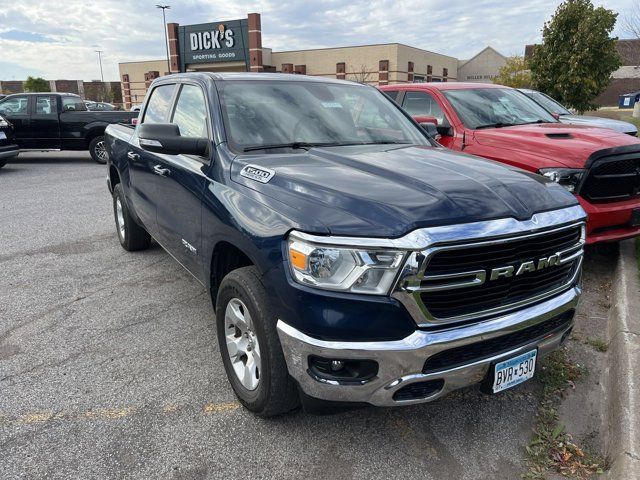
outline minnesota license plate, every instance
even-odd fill
[[[6,135],[5,132],[0,131],[0,140],[8,138],[7,137]]]
[[[533,350],[523,354],[498,363],[495,366],[494,374],[493,393],[497,393],[507,389],[513,387],[530,379],[534,376],[537,354],[537,350]]]

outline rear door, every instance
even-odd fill
[[[16,143],[22,148],[31,148],[31,132],[29,128],[30,122],[30,115],[29,111],[30,95],[13,95],[0,101],[0,113],[5,117],[13,124]]]
[[[31,148],[56,149],[61,149],[60,138],[60,126],[57,99],[54,95],[35,95],[32,104],[31,115],[31,119],[29,127]]]
[[[134,134],[127,152],[127,157],[130,181],[129,191],[134,209],[139,218],[147,230],[156,240],[161,241],[156,220],[156,202],[160,195],[158,191],[162,178],[154,167],[159,163],[156,154],[144,150],[140,147],[138,137]],[[176,89],[175,83],[157,85],[151,92],[142,119],[141,123],[166,123],[171,113],[171,107]]]
[[[153,168],[165,172],[158,184],[157,217],[159,236],[158,241],[184,266],[200,279],[202,274],[201,250],[202,240],[202,198],[207,179],[205,173],[208,169],[210,159],[193,155],[171,155],[151,154],[155,156]],[[206,138],[211,139],[209,124],[209,116],[205,92],[201,85],[194,83],[184,83],[179,86],[174,106],[168,122],[177,124],[182,137]]]

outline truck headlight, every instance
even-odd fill
[[[561,185],[571,192],[575,193],[583,177],[585,170],[583,169],[555,168],[546,168],[538,170],[540,174]]]
[[[294,231],[287,240],[288,258],[293,278],[300,284],[329,290],[359,293],[384,295],[389,293],[405,255],[404,251],[381,249],[366,247],[361,248],[336,246],[326,244],[312,243],[297,237]]]

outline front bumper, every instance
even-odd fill
[[[594,204],[587,201],[580,196],[577,197],[581,205],[588,215],[586,243],[591,244],[602,242],[618,241],[640,235],[640,226],[633,227],[629,225],[633,210],[640,208],[640,199],[636,199],[614,202]]]
[[[0,146],[0,159],[5,159],[12,158],[18,156],[19,152],[20,151],[18,146],[16,145],[4,145]]]
[[[562,294],[533,306],[503,315],[485,322],[437,331],[417,330],[402,340],[373,342],[353,342],[325,341],[310,337],[282,321],[277,322],[278,331],[289,372],[307,395],[324,400],[344,402],[362,402],[380,406],[391,406],[421,403],[434,400],[454,390],[481,382],[486,378],[490,365],[497,360],[507,358],[537,348],[540,358],[558,348],[572,326],[572,322],[558,330],[507,351],[444,370],[422,373],[425,362],[429,357],[449,349],[465,346],[517,332],[549,320],[576,308],[581,288],[574,286]],[[345,383],[319,378],[309,371],[309,356],[350,360],[375,360],[380,367],[375,377],[361,384]],[[444,382],[438,390],[422,398],[407,400],[394,399],[394,393],[410,384],[430,380],[440,380]]]

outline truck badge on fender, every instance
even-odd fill
[[[241,176],[263,183],[268,183],[273,176],[275,175],[275,171],[262,167],[254,165],[249,164],[244,167],[240,172]]]

